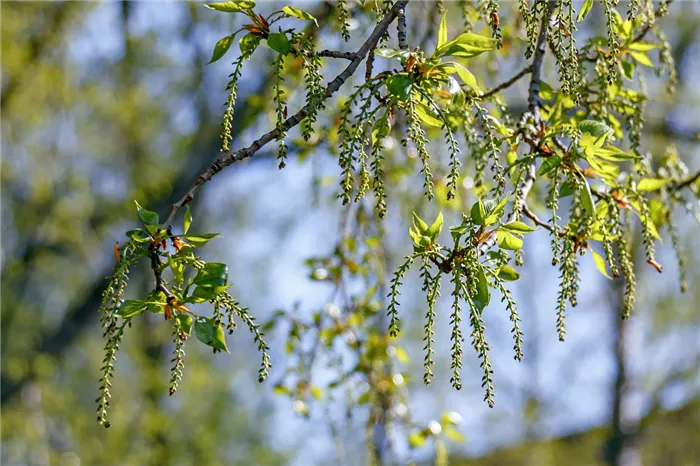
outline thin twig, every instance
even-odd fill
[[[531,72],[532,68],[532,63],[508,80],[498,85],[497,86],[481,95],[481,98],[485,99],[511,86],[523,77]]]
[[[700,179],[700,170],[699,172],[678,184],[671,190],[676,191],[677,191],[682,189],[694,183],[699,179]]]
[[[253,156],[263,147],[270,142],[278,138],[280,134],[299,124],[304,119],[311,108],[311,104],[305,106],[294,115],[286,120],[276,128],[264,134],[248,147],[237,151],[215,161],[205,172],[200,175],[185,195],[178,201],[172,205],[171,211],[164,224],[170,224],[178,209],[192,200],[195,192],[198,188],[209,181],[220,171],[236,162]],[[322,99],[313,105],[318,105],[332,96],[354,73],[366,55],[375,48],[379,40],[386,32],[389,26],[408,3],[408,0],[401,0],[396,2],[390,11],[377,25],[369,37],[364,43],[346,68],[334,79],[328,84]]]

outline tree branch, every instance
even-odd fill
[[[531,77],[528,93],[528,109],[521,120],[521,122],[525,122],[529,113],[534,119],[536,124],[540,122],[540,111],[539,113],[540,99],[539,95],[541,74],[546,48],[548,29],[548,24],[556,6],[557,2],[553,0],[547,2],[547,8],[542,18],[540,30],[532,63],[530,67]],[[519,195],[516,199],[513,211],[506,222],[515,221],[525,206],[526,199],[534,184],[536,177],[536,159],[527,167],[526,172],[519,189]],[[496,237],[492,234],[480,247],[480,252],[483,254],[496,243]],[[539,150],[539,140],[536,141],[531,139],[529,142],[534,153]]]
[[[236,162],[253,156],[268,143],[276,139],[280,134],[299,124],[306,116],[312,106],[306,105],[294,115],[286,120],[281,126],[270,131],[263,135],[249,146],[219,159],[215,162],[203,173],[198,177],[196,181],[180,200],[172,205],[171,211],[164,224],[170,224],[177,210],[192,200],[197,189],[226,167]],[[404,8],[408,4],[408,0],[402,0],[395,3],[390,11],[375,28],[369,37],[357,52],[346,69],[327,85],[324,96],[323,101],[331,97],[354,73],[366,55],[374,48],[381,37],[387,30],[389,26]]]
[[[333,58],[344,59],[353,61],[357,57],[357,53],[353,52],[346,52],[327,50],[324,50],[316,52],[316,56],[320,57]]]
[[[531,72],[532,68],[532,63],[508,80],[500,84],[481,95],[481,98],[484,99],[490,97],[495,94],[513,85],[519,80],[526,75]]]

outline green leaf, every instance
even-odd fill
[[[453,428],[449,427],[448,427],[444,429],[444,431],[445,435],[452,440],[458,442],[463,442],[465,439],[464,435],[459,432]]]
[[[182,330],[185,334],[190,335],[192,330],[193,321],[192,317],[188,314],[182,313],[178,313],[174,316],[178,321]]]
[[[191,210],[189,204],[186,207],[184,218],[183,230],[183,234],[187,233],[189,229],[193,219],[192,220]]]
[[[208,4],[203,5],[210,9],[224,12],[233,13],[243,13],[248,14],[256,5],[254,1],[250,0],[246,0],[242,1],[231,1]]]
[[[209,64],[217,61],[224,56],[229,49],[232,43],[235,36],[234,33],[230,35],[226,36],[218,41],[215,45],[211,60],[207,63]]]
[[[487,203],[485,207],[487,215],[484,221],[484,226],[489,226],[495,224],[502,215],[503,215],[505,207],[509,198],[506,196],[494,206],[491,202]]]
[[[643,178],[637,185],[637,191],[655,191],[661,188],[667,184],[671,179],[647,178]]]
[[[315,17],[309,13],[303,11],[297,8],[290,6],[286,6],[281,10],[288,15],[300,19],[313,21],[318,27],[318,23]]]
[[[442,17],[438,32],[438,35],[436,49],[438,49],[442,46],[447,43],[448,39],[447,34],[447,12],[446,10]]]
[[[484,271],[483,266],[479,264],[476,271],[477,284],[476,287],[476,293],[473,300],[475,305],[480,312],[489,304],[490,300],[490,292],[487,280]]]
[[[484,222],[486,215],[484,206],[481,200],[476,201],[471,208],[471,218],[473,222],[477,225],[484,226]]]
[[[415,106],[416,113],[421,120],[426,124],[440,128],[444,126],[444,122],[432,115],[428,108],[421,104]]]
[[[588,133],[595,137],[599,137],[610,132],[611,128],[607,125],[601,122],[593,120],[582,120],[578,125],[578,129],[583,133]]]
[[[140,204],[136,200],[135,202],[138,214],[141,220],[147,225],[157,225],[159,222],[159,217],[157,213],[142,208]]]
[[[524,234],[530,233],[536,231],[536,229],[531,227],[525,223],[520,221],[514,221],[503,225],[503,228],[515,233]]]
[[[412,212],[413,218],[413,223],[416,229],[420,234],[424,234],[428,231],[429,227],[426,222],[425,222],[414,212]]]
[[[606,147],[597,148],[593,151],[594,155],[603,159],[615,162],[620,162],[628,160],[634,160],[638,158],[636,155],[625,152],[618,148],[613,146],[604,146]]]
[[[606,262],[605,258],[595,251],[591,251],[594,262],[598,270],[607,278],[612,280],[612,278],[607,271]]]
[[[559,191],[559,196],[562,197],[566,197],[572,195],[575,191],[570,179],[567,179],[564,183],[563,182]]]
[[[228,267],[222,263],[209,262],[205,264],[203,268],[199,270],[193,282],[196,285],[204,287],[215,287],[227,285],[228,275]]]
[[[199,317],[194,324],[194,333],[197,339],[198,339],[205,344],[213,348],[230,353],[226,345],[224,332],[220,324],[212,319],[204,317]]]
[[[642,52],[650,51],[651,50],[658,49],[660,46],[660,44],[654,44],[639,42],[629,44],[628,49],[637,51]]]
[[[584,207],[588,214],[592,216],[595,215],[595,203],[593,199],[592,194],[589,183],[585,177],[583,178],[584,186],[581,192],[581,200]]]
[[[182,238],[187,240],[192,246],[192,247],[197,248],[203,246],[212,239],[219,237],[219,233],[214,233],[210,234],[187,234],[182,236]]]
[[[468,32],[459,35],[451,41],[443,45],[436,50],[436,56],[454,56],[468,58],[473,57],[495,48],[497,41],[494,39]]]
[[[261,37],[256,35],[251,34],[247,34],[240,39],[239,43],[239,47],[242,54],[246,55],[252,54],[254,50],[258,47],[259,43],[260,43]]]
[[[167,303],[167,297],[162,291],[158,290],[158,291],[155,290],[147,295],[146,300],[147,309],[151,312],[155,314],[160,314],[164,312],[164,308]]]
[[[442,69],[448,74],[452,74],[456,73],[461,78],[463,82],[478,93],[482,92],[477,83],[477,81],[473,74],[466,68],[462,65],[458,63],[454,62],[450,62]]]
[[[553,155],[544,159],[537,173],[539,175],[545,175],[549,173],[554,169],[560,165],[562,161],[561,157],[557,155]]]
[[[427,235],[434,241],[436,241],[442,229],[443,225],[443,216],[441,212],[440,212],[437,217],[433,224],[429,227],[427,231]]]
[[[271,49],[285,56],[291,50],[291,45],[285,33],[280,32],[278,33],[271,33],[268,35],[267,42]]]
[[[148,306],[146,302],[142,300],[125,300],[118,309],[117,314],[123,318],[130,318],[134,316],[142,313],[146,310]]]
[[[497,240],[498,244],[501,249],[514,250],[522,249],[523,244],[523,240],[505,231],[499,230],[496,232],[497,236]]]
[[[653,63],[645,53],[641,52],[636,52],[632,51],[628,53],[639,63],[646,66],[650,67],[654,67]]]
[[[407,73],[399,73],[388,77],[385,81],[385,84],[388,92],[402,102],[407,102],[409,99],[412,83]]]
[[[405,57],[409,55],[408,51],[394,49],[388,48],[378,48],[374,50],[375,55],[385,58],[393,58],[398,56]]]
[[[583,21],[590,11],[593,5],[593,0],[585,0],[585,1],[581,8],[577,17],[577,22],[580,22],[579,23]]]
[[[426,439],[426,437],[423,431],[419,431],[421,432],[415,432],[409,435],[408,439],[410,447],[413,448],[417,448],[421,446],[425,443]]]
[[[619,62],[622,76],[627,79],[629,80],[633,80],[634,76],[634,72],[636,67],[634,63],[626,62],[628,61],[621,60]]]
[[[135,242],[143,243],[142,242],[150,241],[152,238],[147,232],[142,229],[135,229],[127,231],[125,235]]]
[[[505,265],[498,269],[497,276],[503,280],[512,281],[519,279],[520,275],[517,271],[509,266]]]

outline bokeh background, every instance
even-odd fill
[[[103,344],[97,314],[101,293],[113,265],[112,245],[137,223],[132,200],[162,213],[217,156],[225,86],[236,47],[221,62],[207,66],[215,41],[240,26],[242,18],[220,14],[186,2],[4,2],[0,3],[2,31],[2,284],[1,457],[3,465],[71,465],[366,464],[366,410],[360,407],[331,425],[334,407],[312,402],[307,417],[299,414],[289,397],[274,393],[273,382],[286,365],[284,325],[269,332],[274,366],[269,384],[257,384],[258,355],[248,335],[241,330],[229,339],[231,356],[189,345],[185,377],[175,397],[166,396],[170,355],[169,330],[155,314],[140,319],[123,343],[114,390],[111,429],[97,426],[94,414]],[[423,424],[448,412],[458,413],[464,441],[447,443],[452,465],[700,465],[700,268],[698,222],[691,216],[677,215],[690,286],[685,294],[679,293],[676,260],[666,235],[659,257],[666,270],[661,276],[644,264],[643,251],[638,251],[639,304],[631,320],[619,320],[620,285],[603,278],[591,263],[584,262],[580,305],[569,313],[567,342],[559,343],[554,329],[557,271],[552,266],[547,234],[539,231],[526,241],[526,265],[513,291],[519,303],[527,343],[524,363],[513,362],[507,314],[494,303],[486,317],[494,360],[497,401],[493,410],[483,403],[476,357],[466,350],[463,390],[456,392],[449,387],[448,332],[445,311],[439,318],[437,378],[429,388],[422,385],[422,308],[417,275],[408,275],[402,309],[405,322],[402,344],[407,354],[408,409]],[[262,322],[279,310],[324,308],[331,288],[310,278],[305,259],[329,253],[337,241],[344,210],[334,198],[339,172],[333,155],[321,146],[311,151],[293,145],[287,169],[278,172],[273,148],[226,170],[205,187],[193,205],[196,231],[221,231],[224,237],[203,250],[204,257],[229,263],[233,292]],[[675,94],[667,94],[663,80],[644,70],[650,100],[643,143],[657,158],[672,143],[692,169],[700,168],[697,133],[700,129],[700,4],[675,1],[661,24],[673,46],[680,78]],[[234,130],[234,148],[245,146],[270,126],[269,56],[261,52],[243,72]],[[407,175],[392,190],[387,232],[389,262],[393,267],[410,248],[404,214],[413,209],[436,212],[422,203],[416,179]],[[526,64],[517,48],[504,58],[473,59],[469,67],[489,88]],[[412,2],[409,13],[410,38],[428,37],[439,20],[434,3]],[[322,48],[353,50],[374,22],[356,6],[351,43],[341,44],[334,30],[318,31]],[[397,464],[432,463],[434,443],[414,450],[397,438],[392,456]],[[136,270],[131,280],[132,294],[144,293],[152,285],[148,270]],[[332,3],[295,3],[320,18],[336,15]],[[602,10],[596,3],[581,37],[602,31]],[[524,103],[525,82],[505,94],[515,110]],[[515,25],[514,2],[503,2],[502,25]],[[272,12],[284,4],[266,1],[259,9]],[[323,69],[326,77],[333,76],[337,64]],[[397,143],[394,160],[406,159]],[[545,75],[555,83],[555,71]]]

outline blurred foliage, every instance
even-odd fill
[[[607,425],[559,437],[549,440],[526,443],[511,447],[499,449],[480,458],[467,459],[453,457],[450,463],[454,466],[541,465],[601,466],[607,464],[604,459],[604,452],[610,429]],[[675,410],[653,412],[643,418],[642,431],[635,440],[639,446],[641,464],[648,466],[662,466],[666,465],[687,466],[696,465],[700,460],[700,447],[697,443],[697,434],[700,430],[700,404],[696,401]]]

